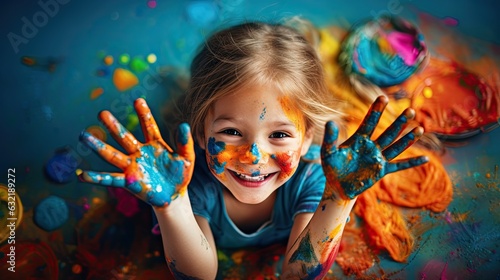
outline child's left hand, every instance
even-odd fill
[[[341,195],[339,197],[352,199],[370,187],[387,174],[420,165],[428,161],[427,157],[423,156],[401,160],[391,161],[419,139],[423,132],[423,127],[417,127],[396,141],[395,140],[408,123],[414,116],[414,112],[411,108],[406,110],[375,140],[369,139],[378,123],[381,115],[388,102],[387,97],[380,95],[372,105],[362,123],[356,132],[342,144],[336,147],[336,143],[338,135],[338,129],[333,122],[327,122],[324,139],[321,152],[322,164],[328,182],[323,196],[327,199]]]

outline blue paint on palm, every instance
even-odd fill
[[[145,199],[149,203],[155,206],[162,206],[166,203],[170,203],[172,197],[175,193],[178,185],[183,182],[184,174],[184,161],[176,159],[177,155],[172,155],[165,151],[160,156],[156,157],[155,154],[156,149],[152,146],[145,146],[140,149],[141,157],[137,158],[136,161],[141,171],[144,175],[142,182],[133,181],[126,187],[133,193],[138,194],[144,191],[144,187],[148,188]]]

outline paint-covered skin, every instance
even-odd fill
[[[323,169],[328,182],[322,199],[333,199],[337,197],[352,199],[370,187],[387,174],[426,163],[429,160],[425,156],[393,161],[391,161],[407,148],[417,141],[424,131],[421,127],[417,127],[396,141],[395,140],[414,116],[414,111],[410,109],[405,110],[394,122],[390,127],[375,140],[370,138],[377,125],[381,115],[388,101],[387,97],[380,96],[373,104],[359,128],[347,141],[336,147],[338,130],[334,123],[330,122],[326,124],[325,134],[321,153]]]
[[[121,169],[124,173],[116,173],[85,171],[77,171],[79,177],[84,181],[105,186],[124,187],[139,198],[155,207],[164,207],[169,205],[173,199],[180,195],[184,195],[192,176],[194,165],[194,147],[189,125],[181,124],[178,129],[177,139],[177,152],[175,153],[162,138],[157,125],[144,99],[140,98],[135,101],[134,106],[139,118],[145,138],[145,143],[141,143],[127,130],[122,126],[110,112],[104,110],[99,114],[99,118],[114,138],[125,150],[128,154],[125,154],[86,132],[82,132],[80,139],[83,142],[108,162]]]
[[[209,167],[213,174],[223,181],[225,180],[224,169],[229,162],[232,162],[236,171],[244,172],[244,168],[238,168],[239,164],[249,164],[257,166],[252,172],[251,175],[256,176],[260,175],[259,164],[266,164],[270,159],[274,160],[281,170],[279,177],[282,178],[289,178],[294,172],[297,166],[292,166],[294,156],[295,157],[299,157],[298,153],[291,152],[278,152],[274,154],[270,154],[260,150],[257,144],[253,143],[250,145],[243,145],[237,146],[233,145],[229,145],[221,141],[216,141],[214,137],[210,137],[207,144],[207,159]]]
[[[383,96],[378,98],[372,105],[358,130],[347,140],[337,147],[338,130],[334,123],[330,122],[326,124],[324,139],[321,149],[321,156],[323,168],[327,180],[322,200],[309,223],[290,249],[289,257],[285,267],[283,278],[288,279],[322,279],[331,267],[339,250],[343,229],[358,195],[373,185],[386,174],[413,167],[427,162],[427,157],[418,157],[393,161],[399,154],[416,141],[423,132],[422,128],[418,127],[397,140],[398,135],[405,129],[409,120],[414,117],[414,111],[410,109],[405,110],[376,140],[371,140],[371,136],[388,101],[387,97]]]

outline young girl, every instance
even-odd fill
[[[426,163],[427,157],[420,157],[397,161],[391,160],[416,141],[423,131],[419,126],[394,142],[414,114],[409,108],[375,141],[370,138],[388,101],[385,97],[378,98],[371,107],[358,131],[337,147],[339,112],[333,109],[339,105],[326,88],[321,63],[313,47],[297,31],[282,25],[253,22],[239,25],[217,32],[208,39],[192,63],[189,87],[183,104],[179,106],[183,115],[178,119],[187,121],[178,126],[175,151],[164,141],[145,100],[139,99],[134,103],[145,137],[145,143],[140,143],[107,111],[100,112],[99,118],[128,154],[123,153],[84,132],[80,139],[109,162],[121,169],[124,173],[78,172],[84,181],[108,186],[123,187],[153,206],[160,228],[167,262],[173,275],[182,279],[214,279],[218,269],[216,248],[237,248],[251,246],[265,246],[281,242],[288,243],[281,274],[283,279],[320,279],[327,273],[335,259],[343,229],[358,195],[371,186],[386,174]],[[321,144],[321,164],[300,160],[308,151],[312,143]]]

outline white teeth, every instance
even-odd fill
[[[268,175],[251,176],[248,175],[235,172],[237,175],[239,177],[244,180],[251,181],[255,182],[264,181],[267,176]]]

